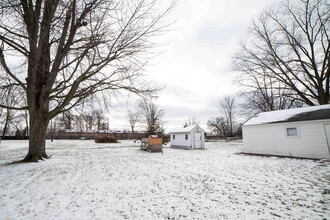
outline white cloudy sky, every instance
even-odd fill
[[[178,0],[177,5],[167,19],[176,22],[172,27],[173,31],[166,34],[163,38],[170,42],[161,48],[162,52],[156,57],[149,61],[146,70],[146,74],[157,83],[167,85],[162,91],[158,93],[157,104],[166,111],[164,119],[166,122],[165,127],[167,131],[174,127],[182,126],[185,120],[189,117],[194,116],[198,118],[202,127],[206,128],[207,119],[219,115],[219,100],[226,95],[234,95],[238,90],[232,82],[235,73],[230,70],[231,57],[238,47],[241,38],[243,38],[252,19],[258,16],[264,7],[270,4],[273,0],[182,0]],[[132,98],[112,110],[110,118],[110,127],[118,129],[122,129],[128,126],[126,109],[127,105],[131,105],[136,101]]]

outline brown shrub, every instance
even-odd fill
[[[118,143],[118,142],[117,138],[113,135],[100,135],[96,137],[95,140],[96,143]]]

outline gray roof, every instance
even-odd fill
[[[284,122],[288,122],[303,121],[315,120],[330,119],[330,109],[319,109],[321,110],[317,110],[308,112],[301,113],[291,117],[286,120],[282,121]]]
[[[325,105],[315,106],[310,107],[306,107],[291,109],[275,111],[259,113],[246,122],[244,125],[248,125],[267,124],[274,123],[293,122],[302,121],[319,120],[330,119],[330,104]]]

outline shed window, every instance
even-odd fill
[[[287,136],[291,137],[298,136],[297,128],[295,127],[291,128],[287,128]]]
[[[175,135],[173,135],[173,141],[175,139]]]
[[[186,133],[185,138],[187,141],[188,139],[188,135]]]

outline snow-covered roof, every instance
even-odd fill
[[[306,107],[291,109],[275,111],[259,113],[246,122],[244,125],[254,125],[261,124],[276,123],[283,122],[304,121],[313,120],[330,119],[330,104],[325,105],[315,106],[310,107]]]
[[[176,128],[172,129],[169,133],[188,133],[192,131],[193,129],[197,127],[204,132],[204,131],[200,126],[196,125],[191,125],[186,127]]]

